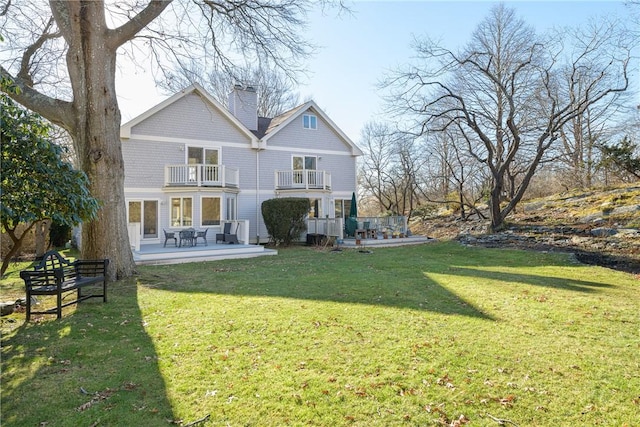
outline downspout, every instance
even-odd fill
[[[260,211],[259,201],[260,181],[260,165],[259,158],[260,146],[256,151],[256,245],[260,245],[259,225]]]

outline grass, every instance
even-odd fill
[[[331,252],[308,248],[281,250],[278,257],[141,267],[137,278],[112,284],[109,304],[89,301],[66,311],[63,319],[24,323],[22,314],[2,323],[2,426],[154,426],[191,423],[208,418],[197,425],[224,426],[334,426],[517,425],[521,426],[636,425],[640,404],[640,290],[637,276],[574,263],[567,255],[464,247],[449,242],[410,247],[379,249],[367,254],[352,250]],[[13,274],[2,282],[3,300],[20,286]]]

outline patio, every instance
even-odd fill
[[[237,258],[248,258],[262,256],[277,255],[277,251],[265,248],[260,245],[230,244],[210,244],[208,246],[200,245],[189,247],[176,247],[172,244],[167,244],[166,248],[161,244],[152,244],[140,245],[140,249],[133,251],[134,260],[137,265],[154,264],[171,264],[228,259]]]
[[[424,236],[416,235],[405,237],[392,238],[384,239],[380,234],[377,238],[359,239],[360,243],[358,244],[355,238],[345,238],[339,246],[346,248],[358,248],[389,247],[413,245],[437,241],[435,239]]]

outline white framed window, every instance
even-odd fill
[[[220,225],[221,215],[221,206],[222,202],[220,197],[211,197],[207,196],[201,198],[201,225],[204,226]]]
[[[316,130],[317,128],[317,118],[315,115],[309,114],[304,114],[303,117],[303,128],[305,129],[309,129]]]
[[[200,147],[189,146],[187,149],[187,164],[197,164],[218,165],[220,160],[220,150]]]
[[[226,214],[225,219],[228,221],[237,220],[237,198],[235,194],[232,195],[228,194],[226,198]]]
[[[171,200],[171,227],[189,227],[193,226],[193,201],[191,197],[173,197]]]
[[[316,170],[317,162],[317,156],[295,156],[295,154],[292,158],[292,170]]]
[[[322,200],[320,199],[315,198],[311,198],[309,199],[310,203],[310,210],[308,214],[309,219],[310,218],[320,218],[322,214]]]

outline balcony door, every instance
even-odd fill
[[[316,186],[316,173],[310,173],[307,171],[315,171],[317,164],[317,156],[293,156],[292,160],[293,178],[293,184],[304,185],[305,181],[305,176],[309,180],[308,185],[311,186]]]
[[[189,180],[193,182],[197,181],[199,165],[205,165],[202,169],[202,176],[199,178],[203,181],[219,181],[218,170],[219,160],[220,157],[218,149],[211,149],[200,147],[190,147],[187,148],[187,164],[192,166],[188,169]]]

